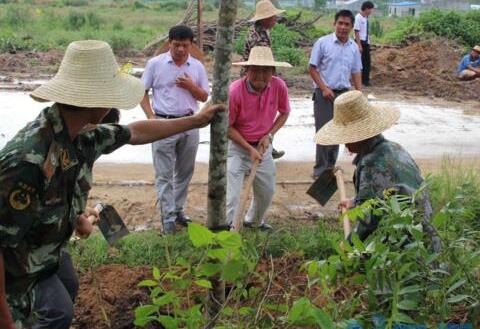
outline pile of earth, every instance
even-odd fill
[[[437,97],[452,100],[477,100],[479,96],[480,80],[466,82],[460,81],[456,78],[457,65],[465,53],[465,48],[454,41],[441,38],[433,39],[415,42],[401,48],[377,48],[372,54],[372,82],[375,87],[388,87],[424,96]]]

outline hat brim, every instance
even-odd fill
[[[232,63],[233,66],[258,66],[277,67],[285,67],[290,68],[293,66],[292,65],[286,62],[282,62],[272,61],[274,62],[268,61],[246,61],[242,62]]]
[[[248,21],[251,22],[255,22],[260,20],[269,18],[275,16],[277,16],[285,12],[285,10],[276,9],[276,10],[269,13],[262,14],[260,15],[256,15]]]
[[[141,80],[123,72],[119,72],[117,75],[108,81],[102,80],[87,80],[69,81],[56,76],[46,83],[34,90],[30,95],[34,100],[42,102],[55,102],[85,108],[107,108],[132,109],[137,106],[145,95],[145,87]]]
[[[376,136],[389,128],[399,120],[400,112],[396,109],[385,106],[369,104],[370,110],[368,116],[363,119],[348,125],[340,125],[331,120],[326,124],[316,133],[315,140],[316,144],[323,145],[333,145],[355,143]]]

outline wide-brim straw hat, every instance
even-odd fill
[[[292,65],[286,62],[279,62],[275,61],[271,48],[262,46],[258,46],[252,48],[249,55],[248,61],[234,63],[231,65],[238,66],[259,66],[280,67],[292,67]]]
[[[279,15],[285,12],[285,10],[282,10],[277,8],[268,0],[260,0],[256,5],[256,9],[254,17],[249,21],[251,22],[255,22],[264,19]]]
[[[479,53],[480,55],[480,45],[477,45],[473,47],[473,50]]]
[[[359,91],[350,91],[339,96],[334,103],[334,117],[316,133],[315,142],[321,145],[332,145],[352,143],[358,142],[375,136],[381,133],[393,125],[399,119],[400,115],[399,111],[391,107],[374,105],[370,104],[365,96]]]
[[[49,81],[33,91],[30,96],[38,101],[50,101],[85,108],[108,108],[131,109],[138,105],[145,93],[145,88],[142,81],[121,70],[118,65],[110,45],[106,42],[94,40],[74,41],[68,47],[56,75]]]

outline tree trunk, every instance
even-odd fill
[[[227,186],[226,174],[228,115],[228,111],[225,113],[217,113],[211,123],[211,135],[209,169],[208,198],[208,213],[207,226],[212,229],[220,226],[226,224],[226,184]],[[212,102],[215,104],[221,103],[228,104],[228,88],[230,80],[231,57],[233,49],[234,26],[237,12],[237,0],[221,0],[220,5],[214,57],[214,78],[212,90]],[[225,286],[218,276],[209,279],[212,283],[212,289],[209,290],[207,301],[207,312],[210,319],[210,327],[213,328],[217,314],[221,311],[222,306],[225,301]]]

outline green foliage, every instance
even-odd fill
[[[82,28],[86,23],[87,21],[84,13],[75,10],[71,10],[68,14],[65,20],[65,26],[67,29],[74,30],[78,30]]]
[[[89,2],[88,0],[62,0],[63,7],[64,6],[79,7],[84,6],[88,6]]]
[[[157,267],[153,268],[153,278],[140,282],[139,286],[151,288],[150,296],[152,304],[139,307],[135,310],[135,325],[143,327],[150,323],[155,322],[162,324],[166,328],[199,328],[206,324],[207,319],[201,313],[202,303],[196,303],[191,300],[191,294],[199,289],[204,291],[212,288],[211,278],[220,279],[233,286],[230,296],[242,296],[245,290],[241,282],[247,275],[255,269],[258,258],[255,248],[243,242],[239,233],[226,231],[214,233],[199,224],[191,223],[188,227],[188,236],[194,247],[202,253],[201,259],[197,262],[183,258],[178,258],[175,263],[171,263],[167,271],[161,272]],[[162,310],[168,310],[169,317],[162,314]]]
[[[442,239],[442,249],[438,254],[431,251],[430,238],[423,230],[422,225],[423,213],[417,210],[411,197],[399,196],[391,196],[383,200],[372,200],[361,206],[360,211],[367,214],[373,212],[382,218],[378,230],[363,242],[353,235],[353,246],[346,244],[344,249],[337,248],[335,254],[319,262],[309,262],[306,267],[312,283],[330,291],[330,302],[326,309],[332,313],[335,320],[343,320],[346,313],[353,312],[334,299],[334,293],[339,287],[346,286],[357,287],[353,295],[362,301],[367,307],[357,319],[362,320],[369,320],[371,314],[381,313],[387,317],[387,327],[391,328],[394,323],[440,323],[449,320],[461,311],[473,316],[480,302],[480,284],[478,280],[478,272],[480,268],[480,227],[477,213],[480,202],[480,191],[477,180],[469,182],[468,186],[461,186],[450,202],[431,219]]]
[[[384,30],[379,20],[377,20],[373,19],[370,23],[369,21],[369,33],[373,36],[379,38],[383,36],[384,34]]]
[[[5,6],[5,9],[0,24],[7,26],[15,27],[16,28],[24,26],[31,21],[31,13],[29,9],[25,7],[21,6],[11,5]]]
[[[127,50],[131,48],[132,46],[132,41],[131,39],[120,34],[118,35],[114,35],[110,38],[109,42],[113,50]]]
[[[386,33],[384,41],[399,44],[403,43],[412,38],[422,37],[431,35],[445,37],[450,39],[457,40],[461,43],[467,46],[472,46],[478,43],[480,36],[480,14],[474,11],[470,12],[448,11],[433,9],[433,10],[422,13],[419,18],[414,18],[410,17],[398,19],[394,27]]]

